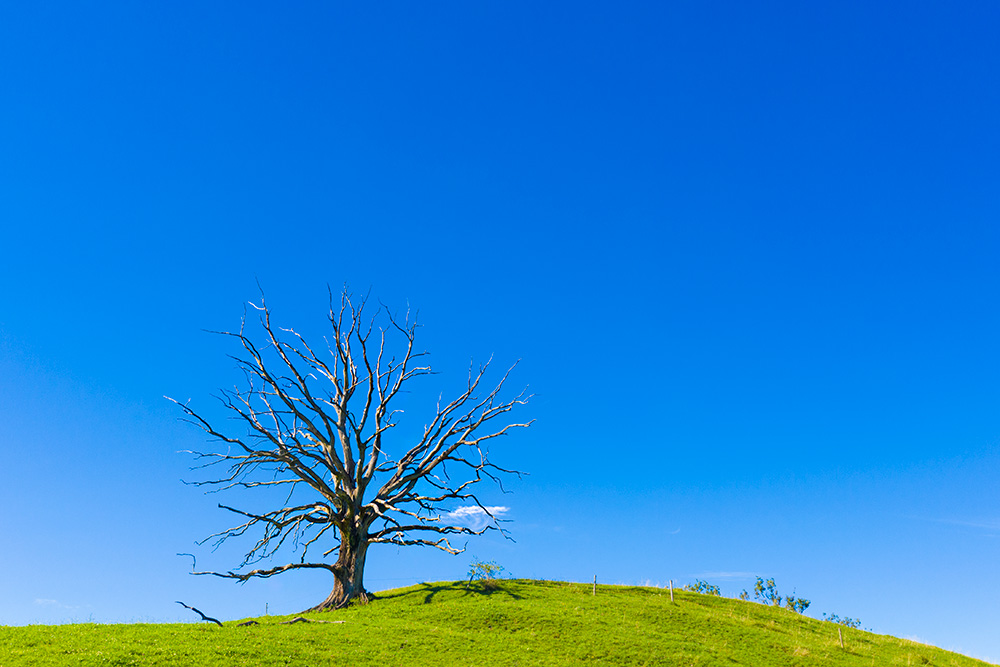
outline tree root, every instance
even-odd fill
[[[307,618],[299,616],[290,620],[277,623],[280,624],[309,623],[342,624],[346,622],[342,620],[334,621],[314,619]],[[237,627],[252,626],[260,625],[262,624],[255,620],[250,620],[237,624]]]

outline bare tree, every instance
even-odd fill
[[[323,569],[332,573],[336,582],[328,597],[309,611],[341,608],[353,600],[368,601],[362,578],[369,545],[381,543],[434,547],[453,554],[463,552],[448,540],[451,535],[477,535],[495,528],[506,536],[496,510],[481,502],[473,487],[486,479],[497,483],[503,491],[501,473],[518,474],[489,462],[488,442],[528,423],[511,423],[506,414],[531,398],[524,391],[508,401],[499,396],[512,367],[494,385],[483,387],[489,363],[471,369],[463,391],[450,403],[439,402],[429,422],[408,441],[392,433],[401,414],[397,400],[415,378],[433,372],[413,345],[417,326],[408,312],[401,322],[382,307],[371,318],[365,314],[366,298],[355,299],[344,289],[338,308],[331,292],[329,322],[332,330],[320,355],[295,331],[274,326],[262,295],[260,305],[250,304],[258,313],[264,341],[259,347],[246,333],[246,314],[238,332],[214,332],[236,338],[242,347],[242,355],[233,357],[246,376],[246,387],[222,392],[219,399],[241,425],[242,436],[221,431],[187,405],[178,403],[190,421],[229,447],[226,452],[192,452],[204,462],[198,468],[222,467],[226,472],[217,478],[193,483],[218,489],[288,489],[281,507],[258,513],[219,504],[242,518],[239,524],[205,539],[220,543],[253,530],[262,532],[239,566],[228,572],[196,572],[244,581],[256,577],[265,578],[295,569]],[[298,561],[262,569],[247,569],[273,556],[291,538]],[[477,515],[485,523],[469,525],[458,520],[463,513]],[[328,562],[336,550],[336,562]]]

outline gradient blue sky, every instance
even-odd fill
[[[1000,661],[1000,411],[1000,268],[1000,52],[996,3],[396,3],[52,3],[4,3],[0,16],[0,623],[192,620],[177,598],[222,618],[298,610],[322,599],[332,582],[315,572],[243,585],[189,576],[188,551],[220,570],[237,564],[235,551],[198,549],[192,542],[229,524],[215,498],[180,483],[192,461],[178,451],[206,446],[163,395],[214,411],[211,393],[240,381],[225,342],[201,331],[235,327],[259,279],[280,323],[322,333],[327,286],[348,283],[396,308],[419,307],[423,341],[441,375],[412,398],[428,402],[474,358],[522,362],[513,380],[538,394],[524,414],[538,422],[495,450],[497,461],[531,472],[509,495],[488,500],[509,507],[515,544],[493,536],[472,541],[465,556],[375,548],[366,574],[372,590],[464,576],[471,556],[500,561],[514,576],[629,584],[708,579],[733,596],[760,574],[813,601],[809,613],[860,617],[865,627]]]

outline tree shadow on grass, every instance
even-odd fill
[[[437,584],[423,583],[419,584],[420,588],[416,591],[410,591],[387,595],[379,595],[379,599],[388,599],[398,597],[403,597],[421,593],[424,593],[424,604],[430,604],[436,595],[447,592],[459,592],[463,598],[470,595],[483,596],[491,596],[496,594],[505,595],[516,600],[520,600],[524,598],[504,585],[507,582],[495,580],[489,584],[481,581],[442,583]]]

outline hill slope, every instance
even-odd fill
[[[373,604],[308,617],[342,624],[280,623],[290,617],[263,617],[256,626],[238,627],[234,620],[222,628],[207,624],[159,624],[36,626],[0,629],[0,667],[19,665],[300,665],[559,665],[595,662],[604,665],[923,665],[970,667],[988,664],[921,644],[844,627],[755,603],[677,591],[672,605],[667,590],[599,585],[595,597],[589,585],[515,580],[503,582],[498,590],[468,589],[463,582],[425,584],[381,593]],[[842,630],[845,647],[841,649],[837,629]]]

